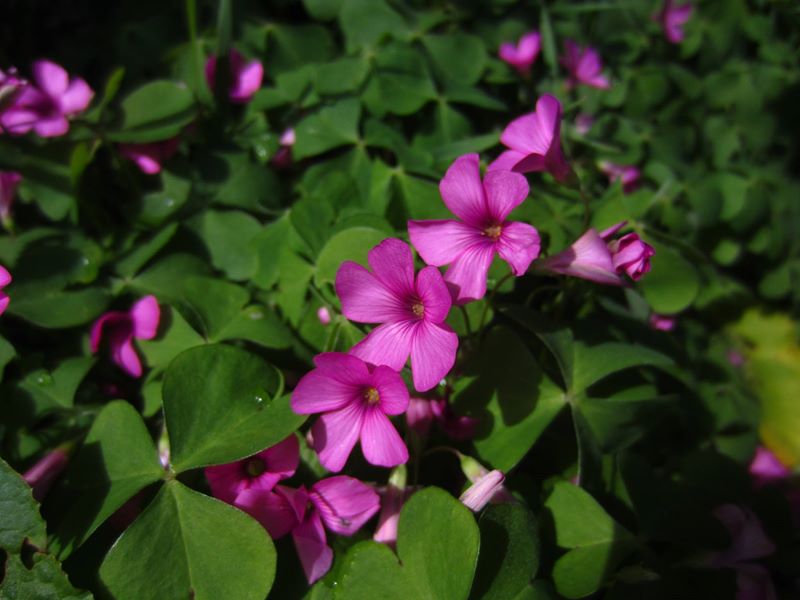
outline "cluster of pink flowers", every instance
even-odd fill
[[[0,131],[13,135],[22,135],[32,131],[42,137],[57,137],[66,134],[69,129],[69,118],[76,116],[87,109],[94,95],[93,91],[81,77],[70,77],[64,68],[50,60],[37,60],[32,67],[33,82],[21,78],[13,68],[6,72],[0,71]]]

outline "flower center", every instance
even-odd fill
[[[493,224],[486,227],[483,231],[483,235],[487,236],[493,240],[497,240],[501,236],[502,232],[502,224]]]
[[[245,470],[247,474],[251,477],[258,477],[266,471],[266,464],[262,459],[255,457],[248,459],[245,465]]]
[[[424,317],[425,309],[423,303],[418,300],[413,302],[411,308],[414,315],[420,318]]]
[[[370,387],[364,390],[362,395],[365,401],[369,405],[373,405],[377,404],[380,400],[380,395],[378,391],[375,387]]]

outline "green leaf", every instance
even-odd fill
[[[27,374],[19,385],[32,395],[38,398],[43,405],[51,405],[63,407],[71,407],[74,402],[74,397],[79,385],[96,361],[93,357],[74,357],[65,360],[50,372],[44,369],[38,369]]]
[[[414,494],[402,508],[398,526],[397,551],[401,565],[388,547],[374,542],[362,542],[353,547],[345,557],[335,597],[345,600],[428,598],[440,600],[465,600],[469,595],[478,556],[479,533],[472,514],[461,503],[439,488],[430,487]]]
[[[161,320],[159,328],[161,332],[158,337],[152,340],[138,340],[137,344],[146,358],[147,365],[152,369],[165,369],[174,358],[183,351],[196,346],[205,344],[206,340],[191,327],[182,316],[180,312],[167,305],[161,307]]]
[[[437,96],[423,57],[418,51],[401,44],[392,44],[382,48],[375,60],[377,69],[369,81],[362,97],[365,104],[372,114],[380,117],[388,112],[399,115],[411,115]]]
[[[648,365],[665,367],[673,364],[673,360],[663,354],[641,345],[615,342],[607,342],[593,346],[589,346],[582,342],[577,341],[574,346],[574,373],[571,391],[575,394],[585,391],[589,386],[609,375],[632,367]]]
[[[475,84],[479,79],[486,65],[487,55],[483,42],[478,36],[462,33],[443,35],[427,35],[422,38],[422,43],[429,52],[437,74],[445,80],[450,79],[465,85]]]
[[[236,211],[219,211],[209,210],[204,212],[192,223],[192,227],[204,242],[211,256],[211,262],[213,266],[223,271],[231,280],[240,281],[250,279],[257,268],[257,258],[253,253],[251,247],[252,240],[261,228],[259,222],[247,213]]]
[[[70,583],[57,560],[50,555],[37,553],[33,555],[31,568],[24,564],[20,556],[16,555],[9,557],[5,564],[5,576],[0,586],[0,598],[7,600],[45,599],[50,600],[92,600],[92,593],[77,591]]]
[[[191,311],[186,313],[188,318],[193,321],[197,321],[199,328],[209,340],[217,340],[220,333],[231,321],[239,315],[241,310],[248,301],[250,296],[248,292],[242,287],[224,280],[207,277],[187,277],[183,284],[183,293],[184,301]]]
[[[173,480],[165,484],[155,499],[113,546],[100,567],[99,578],[116,600],[161,600],[165,598],[193,598],[197,600],[216,600],[222,598],[234,598],[242,600],[262,600],[270,590],[275,573],[276,559],[274,546],[263,527],[244,513],[226,504],[198,493]]]
[[[697,295],[700,288],[700,278],[694,266],[677,252],[663,245],[654,244],[657,253],[651,259],[652,270],[643,277],[638,285],[654,312],[665,314],[674,314],[690,306]]]
[[[31,294],[26,297],[21,297],[14,296],[14,301],[9,304],[8,312],[16,315],[38,326],[52,329],[73,327],[86,324],[98,317],[106,308],[110,300],[110,296],[106,290],[97,288],[88,288],[76,291],[47,290],[40,294]]]
[[[141,86],[132,92],[121,101],[122,116],[118,131],[109,133],[108,137],[114,141],[121,142],[140,143],[158,141],[177,135],[183,127],[195,118],[196,108],[193,93],[185,86],[170,81],[162,80],[150,82]]]
[[[617,565],[634,548],[634,540],[630,533],[615,522],[591,496],[580,488],[567,482],[557,482],[545,505],[551,512],[555,526],[557,545],[570,551],[556,561],[553,571],[553,578],[559,593],[568,598],[580,598],[595,592],[606,581]]]
[[[4,515],[0,522],[0,548],[11,553],[19,553],[25,540],[39,548],[44,548],[47,542],[45,525],[39,514],[38,504],[33,498],[30,486],[0,457],[0,514]]]
[[[292,412],[288,396],[280,397],[281,377],[277,370],[256,356],[238,348],[224,345],[209,345],[189,349],[175,359],[165,373],[163,388],[164,413],[171,446],[172,466],[178,472],[207,465],[228,463],[253,454],[284,439],[302,424],[305,418]]]
[[[355,50],[363,46],[369,46],[373,45],[385,36],[396,36],[401,35],[408,30],[407,25],[400,15],[396,12],[383,0],[343,0],[342,6],[339,13],[339,22],[346,41],[347,51]]]
[[[4,338],[0,335],[0,381],[2,381],[3,372],[7,364],[16,356],[16,352],[13,346]]]
[[[471,598],[487,600],[503,600],[514,597],[524,589],[535,576],[539,565],[539,537],[537,523],[531,511],[521,504],[496,504],[488,507],[481,516],[479,523],[481,535],[480,543],[481,551]]]
[[[65,478],[67,493],[73,496],[56,536],[56,546],[60,555],[64,556],[78,547],[110,516],[129,499],[146,486],[161,479],[164,475],[155,446],[140,415],[129,403],[117,400],[106,405],[98,415],[76,456],[72,459]]]
[[[367,265],[367,253],[375,246],[388,237],[384,231],[366,227],[354,227],[339,232],[329,239],[322,249],[318,257],[316,270],[314,278],[318,286],[335,281],[336,273],[344,261],[350,260],[362,265]]]
[[[207,262],[193,255],[180,253],[170,255],[160,259],[147,269],[135,277],[131,283],[132,287],[144,294],[154,294],[161,302],[180,303],[183,299],[183,290],[182,283],[188,277],[200,275],[208,275],[210,271]]]
[[[360,114],[360,103],[355,99],[346,99],[321,109],[317,112],[301,120],[295,128],[297,141],[293,147],[293,156],[298,160],[319,154],[343,145],[354,144],[358,142],[358,126]]]
[[[316,72],[316,90],[323,95],[334,95],[356,91],[365,79],[370,69],[369,63],[363,57],[346,57],[334,61],[319,65]]]
[[[290,330],[269,307],[258,305],[252,305],[243,309],[216,334],[215,341],[238,339],[251,341],[267,348],[289,348],[294,337]]]
[[[116,262],[115,269],[117,273],[123,277],[132,277],[152,258],[165,246],[174,235],[178,227],[177,222],[166,226],[144,241],[139,239],[133,249],[122,258]]]

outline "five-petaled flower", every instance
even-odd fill
[[[3,109],[0,119],[0,125],[4,131],[14,135],[21,135],[33,130],[41,137],[54,137],[66,134],[69,129],[69,118],[85,110],[92,100],[94,93],[85,81],[78,77],[72,77],[59,65],[49,60],[38,60],[32,66],[34,84],[21,84],[12,99],[10,105]]]
[[[521,74],[525,74],[529,72],[532,65],[540,52],[541,46],[541,37],[538,31],[532,31],[525,34],[521,37],[516,45],[509,42],[503,42],[500,46],[498,52],[499,58],[513,67]]]
[[[413,255],[408,245],[396,238],[388,238],[368,252],[368,261],[372,272],[351,261],[344,262],[337,272],[335,287],[342,304],[342,314],[352,321],[367,323],[381,323],[349,352],[373,365],[386,365],[397,371],[401,370],[410,356],[414,386],[419,392],[431,389],[445,377],[454,364],[458,342],[458,335],[444,322],[451,308],[452,300],[446,284],[437,268],[430,266],[421,269],[415,279]]]
[[[508,214],[528,196],[529,186],[523,175],[509,171],[490,171],[481,182],[478,154],[468,154],[455,160],[440,183],[440,193],[446,205],[460,220],[408,221],[408,229],[411,242],[428,265],[441,266],[450,265],[444,277],[451,288],[455,301],[461,304],[480,299],[485,295],[489,268],[496,254],[507,262],[515,276],[523,275],[532,261],[539,255],[540,238],[535,228],[527,223],[506,221]]]
[[[560,132],[562,108],[558,99],[547,93],[538,99],[534,112],[524,115],[513,120],[503,131],[500,140],[508,149],[489,165],[488,171],[513,171],[521,173],[547,171],[560,182],[565,182],[573,171],[563,155]]]
[[[279,485],[270,492],[255,490],[243,492],[241,507],[261,522],[273,539],[278,539],[291,532],[301,564],[310,585],[329,571],[333,558],[333,551],[327,544],[325,528],[340,535],[351,536],[378,511],[380,504],[378,493],[369,486],[352,477],[344,476],[335,476],[316,482],[309,491],[302,485],[298,490]]]
[[[397,371],[385,365],[374,366],[351,354],[335,353],[321,353],[314,358],[316,368],[301,378],[292,395],[291,406],[297,414],[323,413],[311,428],[314,449],[318,452],[320,463],[332,472],[342,470],[356,442],[360,440],[362,452],[369,463],[390,468],[408,461],[408,450],[387,415],[402,414],[408,407],[409,395],[405,384]]]
[[[133,338],[147,340],[154,338],[157,332],[160,316],[160,309],[155,296],[149,295],[136,302],[128,312],[114,311],[103,314],[93,325],[90,334],[90,343],[92,352],[96,353],[100,347],[101,339],[106,336],[112,359],[119,367],[134,377],[140,377],[142,373],[142,367],[141,362],[133,346]]]
[[[590,46],[582,46],[570,39],[566,39],[564,43],[565,53],[561,58],[561,63],[569,71],[568,86],[573,87],[578,84],[582,84],[600,89],[610,89],[610,83],[607,77],[602,73],[603,67],[598,51]]]
[[[231,103],[243,104],[248,103],[261,86],[264,71],[261,63],[257,60],[246,62],[245,58],[235,49],[231,49],[228,53],[230,82],[228,90],[228,97]],[[208,59],[205,66],[205,73],[207,82],[211,90],[215,89],[217,73],[217,57],[212,55]]]

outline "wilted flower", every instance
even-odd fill
[[[600,89],[610,89],[610,83],[607,77],[602,74],[603,66],[598,51],[589,46],[583,47],[571,39],[566,39],[564,43],[565,54],[561,59],[561,63],[569,72],[568,85],[572,87],[578,84],[582,84]]]
[[[524,74],[528,73],[539,53],[541,48],[541,37],[539,32],[533,31],[525,34],[521,37],[516,45],[509,42],[505,42],[500,45],[498,53],[500,59],[504,61],[516,69],[519,73]]]
[[[204,472],[213,495],[223,501],[238,506],[237,499],[245,490],[254,489],[265,491],[271,491],[277,483],[292,476],[297,468],[299,460],[299,446],[296,436],[291,435],[279,443],[249,457],[232,463],[207,467]]]
[[[134,162],[140,170],[146,174],[156,174],[161,171],[162,163],[169,159],[176,153],[180,143],[180,139],[176,137],[164,141],[139,144],[118,144],[119,151],[122,156]]]
[[[133,377],[140,377],[142,373],[142,366],[139,358],[133,346],[133,338],[145,340],[152,339],[156,334],[160,318],[160,311],[158,303],[154,296],[148,295],[136,302],[128,312],[114,311],[106,313],[97,320],[92,327],[90,334],[91,349],[94,354],[99,350],[101,339],[104,335],[107,339],[113,361],[121,368]]]
[[[263,66],[257,59],[246,63],[244,58],[236,49],[231,49],[228,55],[230,71],[230,84],[228,92],[229,100],[234,103],[243,104],[249,102],[261,85],[263,77]],[[217,60],[217,56],[209,56],[205,66],[206,79],[210,88],[215,90]]]
[[[33,78],[35,85],[23,85],[15,95],[11,104],[3,110],[0,116],[0,126],[10,134],[21,135],[33,130],[41,137],[54,137],[66,134],[69,129],[68,118],[86,110],[95,94],[85,81],[78,77],[70,77],[62,67],[48,60],[38,60],[33,65]]]
[[[367,461],[375,465],[390,467],[405,463],[408,459],[408,450],[387,415],[401,414],[406,410],[409,400],[408,390],[399,374],[390,367],[382,365],[374,367],[355,355],[331,352],[317,355],[314,360],[317,368],[308,373],[298,382],[291,399],[292,409],[299,414],[323,413],[311,428],[313,447],[318,453],[321,464],[331,471],[338,471],[342,469],[356,443],[360,439],[362,451]]]
[[[10,217],[11,206],[16,194],[17,188],[22,179],[21,173],[13,172],[0,172],[0,221],[6,223]]]
[[[389,238],[369,251],[368,260],[372,272],[351,261],[344,262],[337,271],[335,287],[341,301],[343,315],[353,321],[367,323],[381,323],[349,352],[371,364],[388,366],[396,371],[401,370],[410,356],[414,386],[419,392],[431,389],[445,377],[454,364],[459,337],[444,323],[452,304],[450,293],[438,269],[431,266],[421,269],[415,279],[413,258],[410,247],[398,239]]]
[[[600,162],[600,168],[608,177],[610,182],[613,183],[617,181],[621,181],[624,193],[628,194],[635,190],[638,186],[641,175],[640,171],[636,166],[628,165],[619,165],[606,161]]]
[[[529,186],[524,176],[508,171],[495,171],[487,173],[482,183],[480,175],[478,154],[468,154],[455,160],[440,183],[440,193],[446,205],[460,220],[408,221],[408,227],[410,240],[427,264],[437,266],[451,265],[443,277],[450,287],[456,302],[462,304],[480,299],[485,295],[488,271],[495,256],[498,255],[507,262],[516,276],[524,275],[532,260],[539,255],[540,239],[535,228],[525,223],[505,221],[509,213],[528,196]]]
[[[513,171],[521,173],[547,171],[559,181],[566,181],[572,171],[563,154],[561,146],[560,129],[562,110],[560,102],[553,95],[545,94],[538,99],[534,112],[519,117],[511,122],[502,133],[500,140],[509,150],[505,151],[489,165],[488,171]]]
[[[378,511],[380,504],[378,494],[369,486],[351,477],[345,476],[335,476],[316,482],[308,492],[303,486],[296,490],[279,485],[269,492],[261,490],[248,490],[241,494],[242,508],[256,518],[267,530],[273,539],[278,539],[291,532],[300,561],[309,584],[313,583],[329,571],[333,558],[333,551],[327,544],[325,527],[337,534],[351,536]]]
[[[674,44],[678,44],[683,41],[685,36],[683,27],[690,18],[693,11],[693,8],[690,2],[680,5],[675,4],[674,0],[665,0],[664,4],[661,10],[653,16],[653,19],[660,24],[668,41]]]
[[[23,479],[31,486],[33,495],[36,500],[41,502],[46,495],[53,483],[64,470],[68,463],[70,452],[70,446],[62,446],[47,453],[23,474]]]

